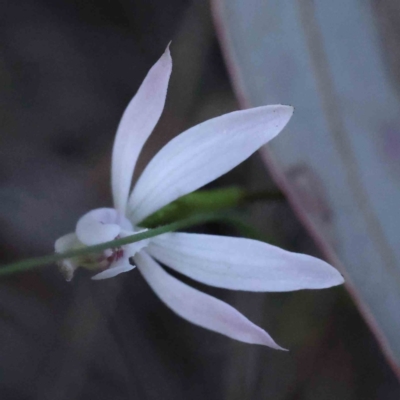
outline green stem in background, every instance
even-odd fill
[[[257,201],[274,200],[283,200],[285,196],[280,192],[263,191],[251,192],[239,187],[234,186],[220,189],[203,190],[191,193],[180,198],[162,208],[141,222],[140,225],[148,228],[152,228],[160,225],[164,225],[200,213],[218,212],[224,210],[241,206]]]
[[[238,187],[230,187],[221,189],[197,191],[184,196],[164,207],[141,222],[139,226],[148,228],[147,231],[93,246],[89,246],[62,253],[58,253],[20,261],[0,267],[0,276],[21,272],[54,263],[63,259],[72,258],[103,251],[110,248],[114,248],[133,243],[167,233],[214,221],[224,222],[236,227],[245,236],[259,239],[259,233],[240,219],[226,214],[226,210],[256,201],[267,200],[283,200],[283,195],[278,192],[250,192]]]
[[[98,245],[90,246],[62,253],[58,253],[40,257],[27,259],[0,267],[0,276],[1,276],[24,271],[54,263],[63,259],[76,257],[93,253],[97,253],[110,248],[114,248],[133,243],[169,232],[187,228],[192,226],[206,223],[223,218],[223,215],[214,213],[210,213],[208,214],[201,214],[193,215],[188,218],[179,220],[172,223],[119,239],[103,243]]]

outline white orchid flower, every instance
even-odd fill
[[[112,157],[112,189],[114,208],[103,208],[90,211],[78,220],[75,232],[62,237],[56,241],[55,250],[60,253],[76,248],[98,244],[141,232],[140,222],[172,201],[198,189],[234,168],[280,132],[292,117],[293,107],[278,105],[267,106],[229,113],[202,123],[177,136],[163,147],[147,166],[129,195],[132,177],[139,153],[158,121],[164,106],[172,64],[169,48],[150,70],[141,86],[123,114],[116,136]],[[61,266],[68,279],[72,279],[74,270],[79,266],[103,271],[92,277],[96,280],[110,278],[137,267],[153,290],[166,305],[180,316],[195,324],[243,342],[266,345],[276,349],[281,349],[265,331],[251,322],[231,306],[178,280],[161,267],[159,262],[197,281],[217,287],[238,290],[272,292],[327,288],[343,283],[343,277],[326,262],[307,255],[293,253],[259,241],[241,238],[188,233],[167,233],[148,239],[106,251],[100,254],[65,260]]]

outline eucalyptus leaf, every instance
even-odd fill
[[[354,0],[340,0],[333,2],[284,2],[277,0],[213,0],[212,5],[217,28],[234,87],[243,107],[250,107],[273,103],[291,104],[296,108],[295,115],[289,127],[274,140],[261,153],[298,214],[325,251],[326,256],[344,272],[349,289],[395,370],[400,377],[400,236],[399,232],[400,216],[398,210],[400,202],[400,103],[395,91],[399,89],[387,63],[390,58],[384,51],[390,49],[390,45],[381,46],[388,38],[381,38],[377,18],[371,3]],[[392,41],[398,47],[398,40]]]

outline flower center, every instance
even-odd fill
[[[120,260],[124,257],[124,249],[121,247],[116,247],[118,248],[109,249],[108,252],[109,255],[107,255],[107,251],[105,253],[108,264],[106,268],[108,268],[112,265],[111,264]],[[120,238],[119,234],[115,239],[119,239]]]
[[[58,240],[55,246],[57,252],[61,253],[70,250],[82,248],[86,246],[91,246],[130,236],[145,231],[134,227],[130,221],[114,209],[108,208],[103,208],[90,211],[80,218],[77,224],[75,233],[68,234]],[[102,271],[123,265],[129,265],[129,258],[133,256],[148,245],[150,239],[145,239],[138,242],[131,243],[121,246],[107,249],[103,251],[60,261],[59,265],[67,280],[71,280],[75,270],[80,267],[95,271]]]

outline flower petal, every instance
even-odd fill
[[[79,219],[76,228],[76,233],[79,240],[84,244],[88,246],[102,243],[113,240],[118,236],[121,231],[121,226],[117,223],[118,219],[118,212],[114,209],[108,208],[101,208],[90,211]]]
[[[168,274],[156,261],[149,256],[146,252],[142,251],[137,254],[134,259],[140,271],[148,283],[161,300],[176,313],[183,318],[195,324],[207,329],[220,333],[237,340],[248,343],[265,345],[273,348],[282,350],[264,330],[254,324],[232,307],[218,299],[192,288]]]
[[[83,245],[79,241],[76,234],[74,232],[65,235],[56,240],[55,245],[55,253],[63,253],[80,247]],[[67,281],[71,281],[74,275],[74,273],[78,266],[74,260],[68,259],[63,259],[57,263],[62,274]]]
[[[55,252],[58,253],[62,253],[76,248],[80,246],[80,244],[76,234],[74,232],[65,235],[56,240],[55,245]]]
[[[91,279],[96,280],[102,280],[112,278],[122,273],[127,272],[135,268],[136,266],[130,264],[128,259],[123,259],[125,260],[122,260],[113,267],[103,271],[93,276]]]
[[[162,148],[150,162],[139,179],[129,200],[128,209],[128,214],[134,225],[167,204],[188,193],[194,191],[224,174],[245,160],[259,148],[278,134],[288,122],[293,112],[293,108],[288,106],[274,105],[233,112],[207,121],[191,128],[173,139]]]
[[[168,84],[172,68],[172,61],[168,46],[165,52],[154,66],[150,70],[136,94],[129,104],[124,113],[118,128],[114,144],[112,158],[112,190],[115,207],[124,215],[132,178],[136,162],[142,148],[158,121],[164,107]]]
[[[214,286],[236,290],[279,292],[303,289],[318,289],[331,287],[343,283],[343,278],[338,271],[324,261],[308,255],[290,252],[263,242],[249,239],[231,237],[185,233],[169,233],[154,238],[147,249],[150,254],[161,262],[181,273],[203,283]]]

